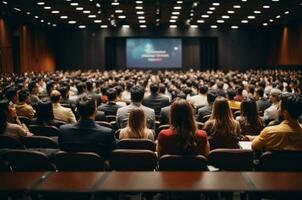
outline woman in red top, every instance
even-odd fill
[[[185,100],[179,100],[174,102],[171,106],[170,113],[170,129],[163,130],[159,133],[157,147],[157,152],[159,157],[166,154],[187,155],[203,155],[207,156],[209,151],[209,144],[207,138],[206,132],[201,130],[197,130],[194,117],[192,106]]]

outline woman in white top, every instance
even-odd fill
[[[143,110],[139,108],[134,108],[130,113],[129,115],[128,122],[127,126],[125,128],[121,129],[119,136],[119,139],[123,139],[136,138],[147,139],[154,140],[154,138],[152,130],[147,128],[146,123],[146,118],[145,114]]]

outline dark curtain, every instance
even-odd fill
[[[218,68],[218,39],[216,38],[201,38],[200,41],[200,68],[201,70],[208,69],[214,69],[214,70]]]
[[[117,58],[115,57],[117,56],[116,51],[116,39],[114,38],[106,38],[105,43],[105,65],[106,63],[105,69],[108,70],[116,69],[117,66],[116,65]]]

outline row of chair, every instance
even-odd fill
[[[66,152],[60,151],[48,156],[42,152],[31,150],[17,150],[9,149],[1,152],[0,161],[0,170],[5,171],[54,171],[101,171],[105,170],[128,171],[152,171],[156,170],[163,171],[206,171],[214,167],[218,170],[225,171],[250,171],[254,170],[253,153],[248,150],[217,149],[210,152],[208,159],[201,155],[196,156],[172,155],[164,155],[158,159],[156,153],[149,150],[117,149],[113,151],[109,162],[104,160],[97,154],[90,152]],[[260,157],[258,165],[255,169],[258,171],[302,171],[302,154],[299,152],[266,152]]]

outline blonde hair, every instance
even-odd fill
[[[143,110],[139,108],[132,109],[129,115],[127,129],[127,134],[129,138],[144,138],[144,139],[148,138],[148,130],[146,126],[146,119],[145,114]]]
[[[237,126],[236,122],[233,117],[233,115],[229,106],[227,99],[223,97],[217,97],[214,102],[213,107],[212,113],[210,117],[210,122],[211,120],[213,124],[212,127],[212,133],[215,134],[236,134]]]

